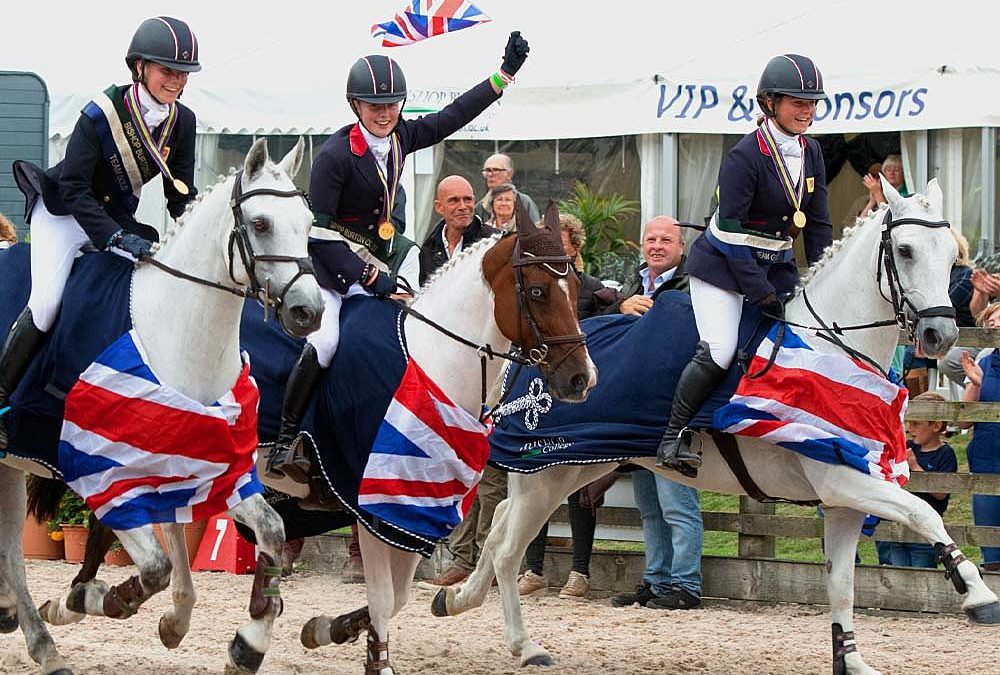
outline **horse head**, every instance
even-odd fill
[[[318,329],[322,315],[323,303],[307,252],[308,233],[314,218],[304,194],[297,190],[292,180],[300,168],[304,152],[304,143],[301,137],[295,147],[276,165],[270,159],[265,138],[254,143],[245,159],[243,170],[236,178],[230,205],[235,223],[232,234],[228,233],[229,275],[233,281],[250,289],[260,302],[275,309],[284,331],[295,337],[301,337]]]
[[[487,253],[483,260],[483,274],[495,297],[494,316],[501,333],[515,344],[537,365],[547,377],[550,390],[557,398],[567,401],[584,401],[596,382],[597,371],[585,347],[585,336],[580,332],[576,308],[580,282],[572,267],[573,261],[565,252],[562,242],[558,210],[555,204],[550,202],[539,227],[533,223],[519,200],[515,215],[516,235],[505,237]]]
[[[949,223],[943,219],[943,194],[936,178],[928,181],[926,193],[904,198],[885,178],[881,177],[882,188],[888,204],[883,220],[880,289],[885,297],[892,301],[897,312],[902,311],[913,325],[913,338],[924,354],[932,358],[940,358],[953,346],[959,334],[949,294],[950,272],[958,254],[958,248]]]

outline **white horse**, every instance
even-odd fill
[[[169,231],[151,260],[138,266],[132,281],[132,321],[152,368],[162,383],[207,406],[232,389],[242,369],[239,341],[240,320],[245,296],[255,296],[273,308],[287,331],[299,337],[319,327],[323,304],[308,262],[307,239],[313,216],[304,198],[291,182],[303,159],[303,140],[277,165],[270,160],[264,138],[254,143],[241,170],[205,192]],[[85,614],[126,618],[134,614],[142,603],[171,584],[173,605],[159,620],[160,641],[169,648],[177,647],[189,628],[195,598],[181,523],[162,525],[170,550],[165,554],[149,526],[115,532],[138,567],[140,574],[112,588],[97,580],[75,586],[68,595],[41,607],[49,622],[60,624],[82,619]],[[48,478],[52,474],[42,466],[7,456],[0,469],[0,629],[23,628],[31,657],[40,664],[44,675],[69,673],[27,591],[21,548],[21,534],[25,513],[25,470]],[[273,623],[281,608],[278,585],[284,533],[282,521],[258,493],[230,510],[230,516],[255,530],[261,551],[250,604],[251,621],[239,628],[229,647],[229,671],[256,672],[270,643]]]
[[[900,290],[908,303],[901,308],[916,322],[916,336],[924,352],[932,358],[944,354],[958,336],[954,320],[926,309],[950,305],[948,290],[950,269],[958,248],[947,227],[932,227],[942,220],[942,193],[935,179],[927,185],[927,194],[903,198],[883,179],[892,221],[887,240],[898,274],[898,286],[894,292],[880,250],[887,210],[881,209],[844,235],[811,270],[804,285],[817,317],[846,326],[885,321],[893,325],[844,333],[843,342],[888,368],[899,334],[893,319],[898,308],[889,299]],[[854,556],[865,513],[902,523],[936,546],[957,590],[966,595],[962,606],[972,621],[987,624],[1000,624],[1000,605],[995,594],[984,583],[975,565],[964,558],[946,531],[940,516],[923,500],[891,483],[844,466],[825,464],[760,440],[740,439],[740,445],[748,470],[764,493],[792,500],[821,500],[824,505],[829,598],[834,629],[834,674],[879,675],[864,662],[854,640],[853,608]],[[566,496],[615,468],[615,463],[591,465],[557,465],[532,474],[510,474],[508,498],[498,506],[492,527],[476,569],[461,587],[442,589],[433,600],[432,611],[439,616],[457,615],[482,604],[495,574],[498,580],[505,616],[507,646],[523,665],[550,665],[554,660],[542,646],[532,641],[523,623],[516,578],[527,545]],[[695,480],[656,468],[652,457],[633,461],[685,485],[729,494],[746,494],[709,435],[701,433],[704,464]],[[792,322],[814,326],[818,319],[807,309],[801,290],[787,305],[786,316]],[[622,402],[622,416],[628,415],[630,403]]]
[[[424,285],[411,307],[444,328],[476,345],[490,345],[497,353],[509,349],[513,340],[527,353],[544,356],[550,365],[542,367],[554,396],[566,401],[583,401],[596,382],[597,371],[581,341],[576,312],[578,282],[559,241],[558,211],[551,204],[545,215],[543,229],[525,225],[526,213],[518,216],[518,236],[494,237],[478,242],[455,257]],[[359,530],[369,606],[335,618],[319,615],[302,627],[301,642],[309,648],[356,639],[363,629],[368,631],[367,675],[392,675],[388,650],[388,622],[408,602],[411,583],[421,556],[387,545],[363,527]],[[453,402],[478,418],[483,404],[482,382],[498,383],[503,363],[499,358],[485,361],[485,372],[480,372],[482,352],[445,336],[440,329],[411,317],[403,325],[409,354]],[[543,230],[549,230],[549,243],[533,249],[529,242]],[[487,404],[496,403],[498,387],[494,387]]]

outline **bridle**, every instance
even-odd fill
[[[299,189],[286,191],[269,188],[260,188],[242,192],[242,179],[245,171],[241,170],[236,174],[230,203],[234,221],[228,244],[228,270],[235,287],[187,274],[149,256],[143,256],[140,262],[150,264],[178,278],[230,293],[242,298],[255,298],[264,309],[265,321],[269,310],[275,311],[281,321],[279,310],[283,305],[287,292],[302,276],[315,274],[310,258],[279,255],[259,255],[254,251],[241,205],[251,198],[258,196],[301,197],[308,208],[310,204],[305,193]],[[270,279],[265,279],[263,283],[258,279],[256,265],[260,262],[285,262],[298,264],[298,271],[284,286],[276,297],[270,294]],[[241,287],[235,277],[235,260],[234,247],[238,249],[240,259],[249,280],[249,285]]]
[[[754,374],[744,367],[746,377],[756,379],[768,371],[773,363],[783,338],[786,325],[813,331],[819,337],[836,345],[852,356],[869,364],[884,376],[889,377],[884,369],[871,357],[847,345],[839,337],[847,331],[860,330],[894,325],[907,332],[910,341],[914,342],[917,323],[924,318],[941,317],[954,319],[957,315],[952,305],[931,306],[919,310],[910,299],[900,280],[891,238],[892,230],[903,225],[916,225],[929,228],[951,228],[948,220],[932,221],[916,218],[902,218],[894,221],[890,207],[883,220],[878,256],[879,261],[876,273],[876,280],[880,295],[893,306],[894,319],[842,327],[835,322],[828,325],[813,307],[804,288],[802,294],[806,307],[819,325],[808,326],[789,321],[782,317],[767,316],[779,322],[778,332],[767,364]],[[889,289],[889,297],[882,289],[883,274]],[[740,356],[742,364],[747,355],[744,351]]]
[[[573,258],[567,255],[557,255],[539,256],[522,252],[520,246],[520,238],[514,242],[512,266],[519,313],[518,317],[519,333],[523,333],[520,318],[524,317],[536,346],[528,349],[528,357],[532,365],[541,366],[550,372],[556,371],[570,355],[586,343],[586,334],[580,333],[557,336],[543,337],[536,320],[531,311],[523,278],[522,268],[537,265],[543,266],[547,272],[558,278],[567,278],[572,270]],[[574,345],[554,365],[547,361],[550,346],[563,344]],[[558,270],[553,265],[564,265],[563,271]]]

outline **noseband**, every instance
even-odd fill
[[[283,191],[270,188],[261,188],[242,192],[242,169],[235,176],[230,205],[234,220],[228,243],[228,267],[230,278],[238,287],[232,287],[185,273],[148,256],[144,256],[141,261],[152,265],[176,277],[233,294],[243,298],[254,298],[264,307],[266,320],[269,309],[276,311],[282,307],[286,294],[300,277],[314,274],[312,263],[308,257],[300,257],[276,255],[259,255],[255,253],[241,206],[244,201],[256,196],[301,197],[309,208],[309,201],[302,190]],[[269,278],[261,283],[257,276],[256,266],[258,262],[286,262],[298,264],[298,271],[283,287],[277,297],[270,295]],[[234,247],[238,249],[240,258],[250,284],[241,288],[235,277],[235,260]]]
[[[522,267],[539,265],[544,267],[548,273],[558,278],[566,278],[570,274],[573,258],[567,255],[539,256],[521,252],[520,239],[516,239],[511,263],[514,274],[515,289],[518,301],[520,327],[520,316],[524,315],[536,346],[528,349],[527,354],[531,365],[542,366],[553,372],[577,349],[586,344],[586,335],[581,332],[568,335],[543,337],[538,325],[530,309],[523,278]],[[554,364],[550,364],[547,359],[550,346],[562,344],[574,345]],[[564,265],[562,272],[553,265]]]

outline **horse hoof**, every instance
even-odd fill
[[[17,612],[15,607],[0,609],[0,633],[11,633],[17,630],[19,626]]]
[[[263,661],[265,654],[256,650],[237,632],[236,635],[230,644],[229,651],[230,662],[237,673],[256,673],[259,669]]]
[[[174,649],[178,647],[183,639],[184,635],[178,635],[171,625],[166,615],[162,615],[159,620],[158,631],[161,642],[167,649]]]
[[[441,588],[432,600],[431,611],[433,616],[440,617],[445,617],[449,616],[447,606],[447,588]]]
[[[988,604],[970,608],[964,610],[971,623],[979,625],[995,625],[1000,624],[1000,602],[995,601]]]
[[[550,654],[539,654],[530,657],[523,662],[521,666],[533,666],[548,667],[554,665],[554,660]]]
[[[316,639],[317,630],[319,623],[326,617],[315,617],[306,622],[303,627],[300,634],[300,641],[303,646],[308,649],[316,649],[322,646]]]

